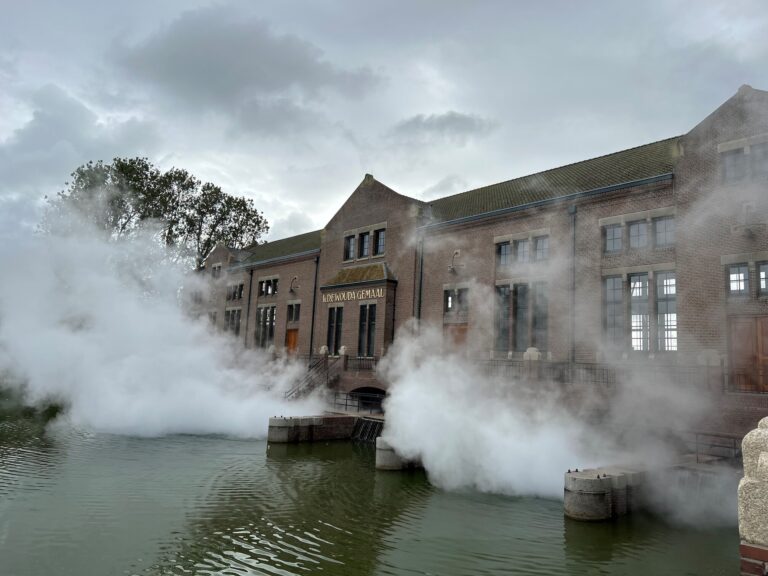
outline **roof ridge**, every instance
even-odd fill
[[[608,157],[638,149],[655,145],[667,141],[677,140],[685,135],[678,135],[616,151],[569,163],[544,170],[481,186],[447,196],[438,198],[429,203],[430,206],[439,201],[467,194],[488,188],[524,179],[542,175],[566,168]]]

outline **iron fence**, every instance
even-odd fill
[[[383,414],[383,406],[384,394],[367,393],[357,393],[353,392],[349,393],[339,392],[335,392],[333,398],[333,405],[336,410],[347,412],[355,412],[373,414]]]

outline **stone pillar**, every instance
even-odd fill
[[[768,417],[761,420],[757,428],[746,435],[742,443],[742,449],[744,468],[744,477],[740,482],[738,490],[738,502],[741,566],[740,575],[768,575]]]
[[[395,451],[393,447],[381,437],[376,437],[376,445],[375,468],[379,470],[401,470],[409,467],[408,463],[401,458]]]

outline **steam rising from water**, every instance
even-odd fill
[[[434,484],[446,489],[473,489],[502,494],[563,498],[563,474],[569,469],[617,465],[636,466],[644,470],[662,469],[677,460],[681,439],[674,431],[689,428],[710,407],[700,391],[655,374],[656,380],[624,381],[605,398],[594,382],[580,388],[576,382],[561,383],[542,381],[531,384],[513,379],[489,376],[472,358],[446,348],[440,331],[429,327],[418,330],[412,325],[401,331],[380,366],[381,375],[390,382],[384,437],[403,458],[421,461]],[[736,519],[734,470],[714,470],[695,490],[681,489],[675,472],[666,473],[664,481],[648,482],[645,488],[649,506],[677,522],[693,524],[733,524]],[[604,412],[606,399],[612,410]]]
[[[264,355],[243,348],[241,341],[211,333],[206,322],[186,317],[179,304],[180,285],[193,286],[195,279],[184,276],[178,268],[161,259],[155,244],[148,238],[119,243],[103,242],[90,233],[48,237],[21,233],[18,242],[0,245],[0,260],[5,268],[0,276],[0,383],[15,382],[23,388],[26,402],[33,404],[49,398],[66,403],[69,418],[76,424],[107,432],[137,435],[159,435],[173,433],[211,433],[264,437],[270,416],[318,413],[319,401],[284,402],[281,394],[301,371],[299,366],[269,363]]]

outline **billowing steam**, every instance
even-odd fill
[[[0,259],[4,267],[0,282],[0,384],[21,386],[26,403],[34,404],[49,400],[66,405],[68,417],[76,424],[107,432],[141,435],[157,435],[173,433],[216,433],[253,437],[264,437],[270,416],[315,413],[321,409],[319,401],[284,402],[282,394],[302,369],[298,366],[269,362],[265,356],[243,348],[241,341],[211,333],[206,321],[188,317],[179,304],[182,286],[195,288],[195,280],[164,260],[151,239],[136,239],[122,243],[102,241],[84,225],[82,233],[57,236],[34,236],[25,231],[16,235],[17,242],[0,244]]]

